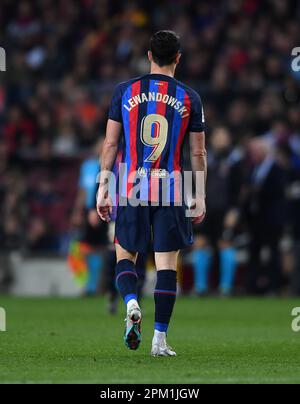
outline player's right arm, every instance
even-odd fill
[[[110,215],[112,212],[112,201],[108,193],[108,184],[112,169],[117,156],[119,140],[122,127],[121,123],[113,120],[112,119],[108,119],[106,131],[106,135],[103,147],[102,155],[100,159],[101,163],[101,170],[100,174],[99,187],[97,195],[97,211],[100,217],[103,221],[110,222]]]
[[[101,170],[100,175],[99,187],[97,195],[97,211],[100,217],[104,221],[109,222],[112,211],[112,201],[108,193],[108,187],[109,177],[111,174],[113,166],[117,156],[119,140],[122,128],[122,121],[121,102],[122,96],[121,85],[118,85],[115,89],[111,102],[109,112],[109,118],[107,123],[105,140],[100,161]]]

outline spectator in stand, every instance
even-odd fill
[[[206,221],[197,228],[196,232],[194,250],[192,255],[195,281],[195,290],[198,295],[204,295],[208,293],[209,289],[209,271],[212,265],[213,259],[216,256],[220,264],[220,276],[219,289],[221,294],[228,295],[232,293],[237,262],[233,239],[238,220],[237,197],[239,189],[236,189],[238,182],[235,181],[235,169],[241,158],[237,150],[233,152],[231,146],[232,139],[228,130],[224,127],[216,127],[211,135],[208,150],[207,216]]]
[[[38,253],[38,254],[55,251],[55,240],[46,221],[42,218],[37,216],[32,218],[31,218],[29,226],[27,241],[27,246],[28,250],[32,253]]]
[[[18,250],[21,246],[22,234],[21,230],[22,228],[21,224],[17,216],[13,215],[5,218],[3,228],[0,228],[0,240],[1,250],[12,251]]]
[[[7,123],[4,125],[3,132],[3,136],[6,141],[8,147],[8,151],[10,155],[14,156],[18,153],[21,148],[25,149],[33,145],[36,138],[35,124],[31,120],[26,118],[20,107],[14,105],[10,110]]]
[[[74,156],[77,151],[78,150],[77,145],[76,133],[71,123],[66,123],[61,125],[57,138],[54,140],[53,145],[53,153],[57,155],[64,156]]]
[[[289,173],[288,177],[289,181],[289,185],[287,189],[288,204],[288,208],[289,224],[291,232],[292,239],[294,240],[293,246],[294,256],[294,269],[292,278],[293,284],[292,290],[295,295],[300,296],[300,152],[298,155],[294,153],[293,149],[288,147],[283,150],[286,164]]]
[[[250,140],[249,145],[249,155],[251,162],[248,179],[248,183],[245,188],[244,198],[245,204],[245,216],[251,235],[250,258],[250,264],[247,284],[249,293],[256,293],[262,291],[271,294],[276,294],[279,292],[282,279],[279,245],[287,218],[286,215],[287,207],[285,196],[285,191],[287,183],[286,173],[276,160],[274,150],[266,139],[260,138],[255,138]],[[268,255],[262,262],[262,252],[267,247]]]

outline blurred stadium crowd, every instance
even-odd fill
[[[205,224],[197,228],[194,250],[188,254],[182,264],[193,266],[196,292],[202,295],[218,284],[217,275],[220,271],[220,287],[224,293],[231,293],[234,280],[240,291],[275,293],[286,289],[300,294],[300,117],[299,74],[291,70],[291,49],[300,45],[300,7],[297,1],[265,0],[234,0],[211,2],[184,0],[147,1],[85,0],[48,0],[26,1],[2,0],[0,11],[0,45],[7,50],[7,71],[0,74],[0,245],[2,251],[22,250],[33,253],[42,252],[66,253],[72,232],[84,222],[76,194],[81,163],[93,155],[96,143],[104,134],[111,93],[116,83],[149,71],[146,52],[150,35],[158,29],[174,29],[181,35],[184,55],[176,77],[194,87],[201,95],[205,109],[207,132],[209,172],[208,193],[208,214]]]

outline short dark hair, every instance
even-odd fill
[[[180,50],[180,41],[179,37],[175,32],[168,30],[162,30],[157,32],[151,37],[150,42],[150,50],[152,53],[153,61],[161,67],[174,63],[177,55]]]

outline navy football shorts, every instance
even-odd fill
[[[115,243],[119,244],[128,251],[133,252],[147,252],[152,242],[154,252],[165,252],[176,251],[191,245],[193,242],[192,223],[190,218],[185,215],[186,206],[144,206],[140,205],[135,207],[129,204],[126,206],[118,206],[117,212],[115,232]]]

